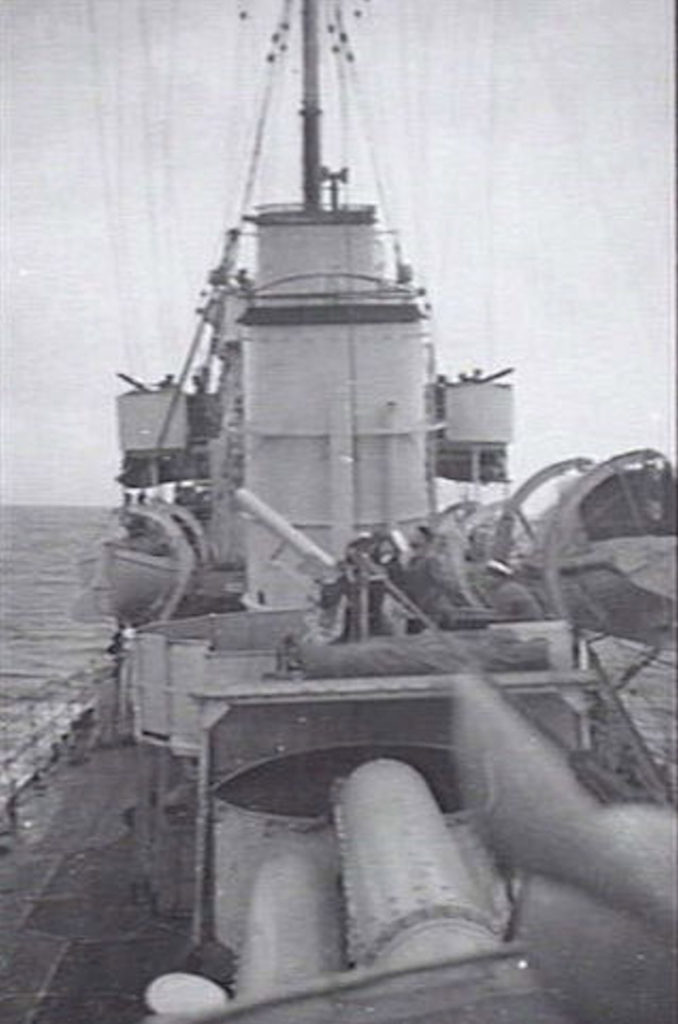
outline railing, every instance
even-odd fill
[[[307,212],[307,208],[303,204],[297,203],[274,203],[272,204],[264,204],[257,207],[255,216],[275,214],[295,214],[299,215]],[[324,213],[330,215],[334,213],[359,213],[368,214],[376,212],[373,204],[352,204],[347,206],[340,206],[336,211],[329,208],[320,208],[313,211],[312,215],[316,216]]]
[[[318,271],[318,272],[290,275],[265,282],[252,290],[249,295],[250,304],[255,304],[262,300],[273,299],[277,301],[300,299],[337,303],[351,303],[363,301],[378,301],[391,302],[398,300],[412,302],[420,296],[416,288],[380,277],[370,275],[336,271]],[[304,283],[318,281],[319,291],[280,291],[281,286],[286,287],[295,282]]]
[[[16,715],[3,714],[0,738],[0,812],[4,811],[11,817],[13,806],[20,793],[34,781],[39,781],[45,772],[66,753],[73,761],[84,754],[82,749],[90,740],[101,696],[99,688],[106,680],[113,680],[111,670],[107,667],[92,667],[76,686],[72,682],[49,682],[28,699],[5,703],[16,711]]]

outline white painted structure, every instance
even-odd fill
[[[513,439],[514,407],[513,388],[509,385],[488,380],[484,381],[467,380],[447,383],[445,390],[445,438],[456,443],[510,444]]]
[[[341,557],[347,542],[361,530],[398,526],[406,528],[427,518],[425,469],[426,425],[424,398],[427,366],[422,318],[414,289],[384,280],[373,207],[308,208],[299,206],[265,208],[257,215],[259,276],[244,318],[245,473],[248,489],[334,557]],[[279,559],[280,540],[253,521],[247,527],[248,593],[253,600],[272,608],[296,607],[306,603],[309,581],[286,571]]]
[[[188,433],[187,400],[186,395],[178,391],[178,387],[169,387],[156,391],[131,391],[118,396],[117,400],[119,443],[123,452],[151,452],[161,450],[182,450],[187,442]]]

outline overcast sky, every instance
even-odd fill
[[[672,4],[667,0],[354,0],[343,5],[357,61],[359,117],[341,103],[326,102],[327,163],[353,167],[353,200],[387,198],[387,226],[400,228],[406,254],[430,293],[440,369],[452,374],[478,365],[488,370],[516,366],[517,435],[511,458],[516,479],[567,454],[605,456],[637,446],[668,450],[674,436]],[[238,209],[267,64],[265,49],[283,5],[277,0],[3,0],[5,52],[2,104],[3,198],[2,408],[2,499],[21,503],[112,504],[118,460],[114,413],[118,369],[153,381],[177,369],[191,334],[197,294]],[[256,201],[297,199],[298,69],[294,36],[275,90]],[[325,87],[341,86],[349,71],[330,55],[327,34]],[[377,152],[380,189],[370,168]]]

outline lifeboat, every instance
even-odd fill
[[[122,625],[137,626],[146,622],[171,617],[189,590],[198,570],[209,562],[209,549],[200,524],[187,509],[157,501],[147,505],[140,504],[122,509],[117,516],[117,526],[110,536],[104,539],[95,553],[82,559],[80,568],[85,588],[77,603],[75,611],[80,619],[112,618]]]

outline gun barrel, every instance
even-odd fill
[[[236,491],[236,499],[240,508],[251,515],[303,557],[317,563],[324,568],[332,568],[337,564],[332,556],[295,527],[279,513],[249,490],[242,488]]]

